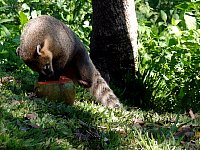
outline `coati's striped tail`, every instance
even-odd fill
[[[119,100],[110,88],[104,79],[103,79],[98,71],[96,71],[93,78],[93,83],[91,88],[90,89],[91,94],[95,97],[97,101],[101,103],[105,106],[112,108],[117,108],[122,107],[122,104],[120,104]]]

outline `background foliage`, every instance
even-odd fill
[[[177,111],[183,109],[193,108],[198,109],[200,105],[199,97],[200,99],[200,58],[199,60],[200,52],[200,34],[199,25],[200,15],[199,11],[200,1],[192,2],[188,0],[182,1],[166,1],[146,1],[146,3],[141,3],[141,0],[137,3],[139,27],[139,43],[140,61],[139,65],[140,71],[137,77],[144,90],[144,97],[142,97],[144,104],[151,107],[161,111],[165,110],[172,111]]]

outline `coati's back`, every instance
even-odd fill
[[[30,21],[25,27],[21,36],[21,42],[20,47],[25,53],[27,55],[22,58],[25,59],[32,59],[36,48],[39,43],[42,47],[44,44],[48,44],[46,45],[49,51],[53,52],[54,59],[55,58],[63,55],[60,54],[64,51],[67,51],[68,55],[69,56],[65,55],[65,57],[69,57],[71,52],[70,49],[74,46],[74,42],[75,43],[73,38],[69,38],[74,36],[72,32],[69,31],[71,30],[66,30],[67,27],[61,22],[58,20],[52,17],[48,16],[42,16],[35,18],[30,20]],[[45,39],[47,43],[45,43]],[[64,41],[66,42],[61,42]]]
[[[47,16],[41,16],[31,20],[25,27],[21,36],[21,42],[19,47],[17,50],[20,56],[29,67],[35,71],[39,72],[40,75],[43,74],[45,78],[50,74],[56,76],[65,75],[73,79],[85,87],[90,88],[90,91],[95,98],[103,104],[110,107],[118,107],[121,105],[118,99],[97,70],[93,64],[86,50],[83,45],[77,37],[72,30],[71,30],[61,22],[53,17]],[[67,74],[71,72],[72,70],[72,74]]]

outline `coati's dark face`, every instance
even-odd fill
[[[51,54],[48,50],[47,52],[41,52],[41,55],[38,56],[37,61],[37,65],[40,73],[42,73],[44,75],[49,77],[53,75],[54,73],[54,71],[52,65],[52,52]]]
[[[41,47],[39,44],[36,49],[36,51],[33,57],[28,59],[25,59],[25,58],[22,53],[19,48],[16,50],[18,51],[16,51],[19,56],[23,59],[27,66],[28,66],[33,70],[44,76],[50,77],[54,75],[54,72],[52,64],[52,57],[53,59],[52,53],[48,50],[44,48],[41,48]]]

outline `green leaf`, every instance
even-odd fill
[[[180,91],[178,95],[181,100],[184,96],[185,95],[183,87],[180,89]]]
[[[84,23],[83,27],[85,28],[90,26],[89,21],[84,21]]]
[[[5,0],[0,0],[1,4],[2,2],[4,6],[5,5],[7,4],[3,1]]]
[[[168,81],[170,79],[168,77],[163,74],[163,78]]]
[[[169,46],[177,45],[178,43],[177,39],[173,37],[169,39],[168,47]]]
[[[8,22],[13,21],[13,19],[1,19],[0,22],[0,24]]]
[[[160,11],[162,20],[165,22],[167,21],[167,14],[162,10]]]
[[[26,23],[28,22],[28,18],[25,14],[24,12],[20,11],[19,16],[20,22],[22,26]]]
[[[175,7],[182,10],[186,10],[188,8],[188,4],[186,3],[182,3],[178,5]]]
[[[196,24],[196,18],[194,17],[192,13],[185,13],[184,16],[185,21],[186,25],[189,30],[196,29],[197,22]]]
[[[181,32],[177,26],[171,26],[170,30],[170,34],[175,34],[177,36],[181,36],[182,33]]]
[[[31,14],[32,18],[36,18],[37,16],[37,11],[35,10],[31,12]]]
[[[0,26],[6,34],[7,36],[11,36],[11,34],[9,30],[3,25],[0,25]]]
[[[180,21],[181,23],[181,20],[179,18],[178,20],[173,18],[172,17],[171,24],[175,26],[179,24]]]
[[[7,51],[4,51],[0,52],[0,58],[3,59],[4,57],[4,59],[8,57],[9,56],[9,52]]]
[[[146,54],[144,54],[142,63],[144,64],[149,61],[151,60],[150,54],[149,56],[146,52]]]
[[[30,7],[25,3],[23,3],[22,6],[23,10],[30,10]]]

